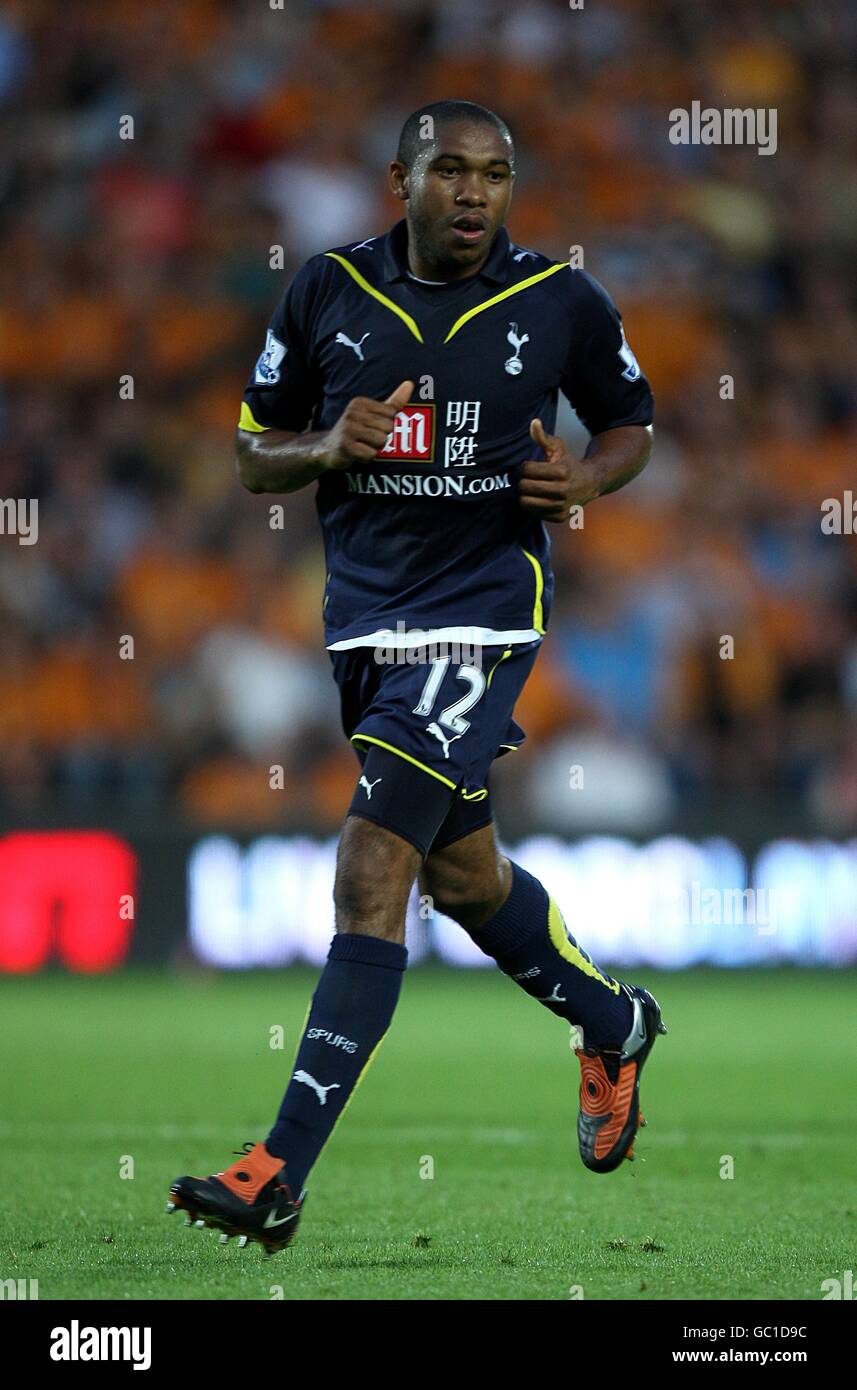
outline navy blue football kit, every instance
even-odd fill
[[[325,636],[341,695],[343,725],[364,765],[351,810],[386,825],[427,853],[432,843],[448,843],[451,825],[462,835],[489,820],[487,778],[491,761],[522,742],[524,734],[511,715],[548,625],[554,589],[546,525],[520,508],[517,487],[523,462],[541,455],[528,433],[535,417],[552,433],[561,389],[591,434],[652,421],[652,393],[625,339],[619,314],[603,288],[587,274],[512,243],[502,228],[480,273],[448,285],[418,281],[407,268],[407,224],[402,220],[389,233],[315,256],[293,278],[271,320],[264,349],[246,388],[239,423],[245,431],[331,429],[356,395],[383,400],[404,380],[415,381],[412,401],[399,412],[387,443],[375,458],[321,474],[315,495],[324,539],[327,573],[323,605]],[[392,758],[402,764],[395,791],[389,773],[372,776]],[[473,809],[464,815],[456,797]]]
[[[652,398],[608,295],[590,276],[511,243],[501,229],[479,274],[448,285],[419,281],[408,271],[406,222],[387,234],[314,257],[296,275],[271,319],[265,346],[245,391],[239,426],[249,432],[329,430],[356,396],[387,400],[400,383],[414,381],[412,401],[398,411],[386,444],[372,460],[321,473],[315,492],[326,552],[324,623],[345,729],[362,764],[350,811],[408,840],[426,858],[492,822],[487,780],[491,762],[524,740],[512,713],[547,629],[553,589],[547,528],[519,505],[521,465],[540,454],[529,432],[535,417],[552,434],[561,389],[591,433],[652,421]],[[391,1024],[408,958],[405,944],[339,925],[309,1009],[280,1111],[264,1143],[247,1144],[235,1163],[205,1179],[186,1175],[172,1183],[167,1211],[184,1210],[187,1222],[280,1251],[292,1242],[306,1201],[305,1181]],[[581,1035],[572,1044],[581,1065],[578,1141],[582,1162],[593,1172],[611,1172],[632,1155],[640,1124],[639,1074],[663,1025],[659,1005],[648,991],[605,974],[569,933],[560,909],[539,881],[510,859],[508,893],[493,915],[464,930],[513,982]]]

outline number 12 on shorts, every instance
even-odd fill
[[[464,682],[468,687],[467,692],[459,699],[445,707],[437,717],[437,722],[460,736],[466,732],[471,723],[462,716],[474,707],[485,691],[487,682],[484,672],[480,668],[467,664],[460,664],[454,679]],[[418,703],[413,710],[414,714],[427,717],[431,714],[442,684],[451,663],[451,656],[431,658],[431,668]]]

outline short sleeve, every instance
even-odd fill
[[[624,425],[649,425],[653,418],[653,396],[649,385],[626,339],[621,317],[608,293],[595,279],[582,271],[577,271],[576,293],[572,307],[573,339],[561,379],[561,389],[591,435]]]
[[[254,432],[270,428],[301,432],[309,425],[322,396],[320,375],[312,363],[311,338],[313,308],[318,288],[318,268],[311,260],[297,273],[278,304],[269,323],[264,345],[244,392],[239,427]]]

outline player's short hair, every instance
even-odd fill
[[[427,104],[411,114],[405,122],[400,135],[397,152],[397,160],[411,167],[426,145],[423,122],[425,117],[431,117],[435,126],[455,121],[467,120],[472,124],[492,125],[510,145],[512,156],[514,160],[514,142],[510,129],[504,120],[490,109],[470,101],[448,99]]]

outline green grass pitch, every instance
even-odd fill
[[[186,1171],[204,1174],[225,1166],[245,1139],[263,1138],[284,1086],[315,974],[303,970],[238,976],[141,974],[85,979],[55,975],[0,983],[5,1065],[0,1070],[0,1279],[38,1279],[40,1299],[271,1299],[424,1299],[568,1299],[577,1287],[586,1299],[820,1299],[821,1281],[857,1267],[857,1200],[854,1137],[857,1126],[857,1073],[853,972],[634,973],[659,996],[670,1032],[656,1047],[643,1078],[643,1108],[650,1123],[637,1140],[637,1160],[611,1175],[588,1174],[577,1156],[575,1129],[578,1064],[568,1049],[568,1029],[495,972],[453,972],[429,966],[411,971],[391,1030],[310,1180],[306,1215],[294,1247],[264,1262],[258,1247],[219,1246],[217,1234],[189,1229],[164,1211],[170,1180]],[[271,1028],[284,1029],[284,1050],[270,1048]],[[720,1177],[725,1154],[734,1159],[734,1178]],[[126,1158],[133,1159],[133,1178],[119,1176]]]

